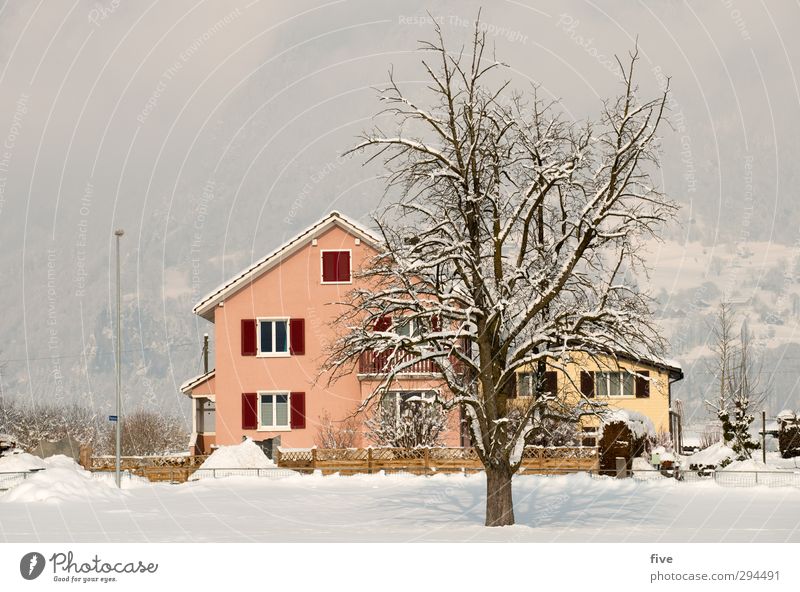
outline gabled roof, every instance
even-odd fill
[[[276,266],[282,261],[293,254],[313,239],[318,237],[334,226],[339,227],[377,249],[383,241],[371,231],[357,222],[336,211],[332,212],[309,227],[281,246],[236,275],[226,282],[215,289],[198,302],[193,309],[194,313],[208,320],[214,322],[213,311],[218,304],[255,280],[262,275]]]
[[[192,390],[196,388],[200,385],[209,380],[215,376],[215,369],[208,372],[195,377],[190,379],[183,383],[180,387],[180,391],[186,394],[190,394]]]

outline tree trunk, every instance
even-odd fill
[[[487,486],[486,517],[485,526],[502,526],[513,525],[515,522],[513,509],[512,490],[512,478],[513,474],[510,468],[506,463],[499,466],[486,466]]]

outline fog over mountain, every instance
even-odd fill
[[[656,95],[670,76],[672,131],[665,128],[662,181],[665,191],[683,206],[678,219],[649,250],[653,276],[640,282],[658,296],[658,314],[673,345],[670,356],[683,364],[688,377],[673,388],[696,421],[706,418],[702,403],[713,377],[707,363],[709,328],[716,305],[725,294],[748,323],[772,381],[768,412],[800,407],[800,283],[800,209],[797,198],[800,145],[800,88],[794,68],[800,62],[799,5],[780,2],[569,2],[497,1],[405,2],[369,0],[133,3],[76,1],[72,3],[3,3],[0,10],[0,272],[1,395],[26,400],[81,400],[105,413],[113,399],[114,228],[122,227],[124,390],[127,401],[188,414],[189,405],[177,386],[201,370],[200,341],[214,326],[191,314],[192,305],[209,290],[334,208],[367,222],[385,187],[379,163],[363,166],[363,156],[342,157],[379,108],[375,91],[392,67],[398,81],[424,101],[424,77],[417,41],[432,35],[431,19],[439,21],[453,49],[466,42],[481,4],[483,25],[516,85],[540,84],[540,95],[560,100],[567,113],[579,119],[597,115],[604,99],[620,91],[613,55],[629,52],[638,38],[640,93]]]

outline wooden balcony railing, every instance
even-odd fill
[[[361,354],[359,358],[359,373],[364,374],[382,374],[386,373],[393,367],[413,358],[409,355],[396,356],[394,360],[390,360],[390,352],[378,352],[368,351]],[[431,359],[417,361],[409,367],[404,369],[402,373],[419,374],[429,374],[438,372],[437,364]]]
[[[362,353],[359,357],[359,374],[384,374],[390,371],[391,369],[416,357],[409,354],[399,354],[392,360],[390,352],[380,352],[368,351]],[[439,368],[437,362],[433,359],[424,359],[416,362],[402,370],[402,374],[432,374],[439,373]],[[463,362],[452,355],[451,360],[457,373],[463,371]]]

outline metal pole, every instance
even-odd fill
[[[116,237],[116,298],[117,302],[116,319],[116,416],[116,455],[115,462],[116,484],[119,489],[121,486],[121,429],[122,413],[121,390],[121,294],[120,271],[120,239],[125,231],[121,229],[117,229],[114,233]]]
[[[766,448],[765,444],[766,440],[766,412],[762,409],[762,462],[766,465]]]

